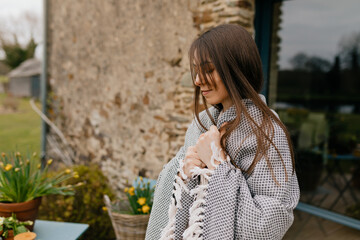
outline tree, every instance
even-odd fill
[[[341,58],[345,68],[355,70],[357,71],[359,68],[360,48],[360,32],[355,32],[351,34],[343,36],[339,43],[340,55]]]
[[[0,50],[3,50],[4,59],[1,61],[12,69],[17,67],[24,61],[30,58],[34,57],[36,48],[38,44],[36,43],[40,40],[41,32],[39,16],[33,13],[28,12],[24,12],[20,17],[14,18],[0,19]]]
[[[12,69],[16,68],[18,66],[24,61],[30,58],[34,58],[35,51],[37,44],[36,44],[34,39],[32,37],[29,41],[28,44],[24,47],[21,46],[16,38],[17,37],[13,37],[15,38],[14,42],[6,42],[3,40],[1,40],[1,44],[2,48],[5,53],[5,59],[2,61]]]
[[[331,67],[331,63],[327,60],[317,56],[309,56],[304,53],[300,52],[290,59],[290,64],[292,65],[293,69],[301,70],[313,72],[325,72],[329,71]]]

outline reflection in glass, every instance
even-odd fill
[[[289,129],[296,152],[297,172],[301,189],[301,201],[323,208],[360,219],[360,89],[360,16],[357,11],[360,7],[360,2],[348,0],[341,1],[327,0],[304,0],[302,1],[288,1],[276,3],[274,7],[273,30],[271,46],[272,50],[270,68],[269,101],[272,108],[276,109],[281,119]]]

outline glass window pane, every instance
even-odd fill
[[[297,172],[301,189],[301,201],[336,212],[354,217],[360,218],[360,73],[360,1],[354,0],[296,0],[276,3],[274,7],[271,48],[269,95],[269,105],[278,112],[281,119],[289,129],[296,150]]]

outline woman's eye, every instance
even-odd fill
[[[203,67],[204,72],[208,74],[212,73],[215,69],[214,65],[212,64],[205,64]]]

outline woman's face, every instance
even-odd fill
[[[226,88],[215,67],[211,62],[201,63],[200,69],[195,63],[194,67],[196,74],[196,76],[194,84],[200,88],[201,93],[205,98],[208,103],[214,105],[221,103],[224,110],[225,110],[232,106],[232,102],[226,89]],[[202,68],[206,75],[206,78],[210,81],[208,86],[205,81],[201,76]],[[211,83],[211,79],[213,80],[214,84]]]

